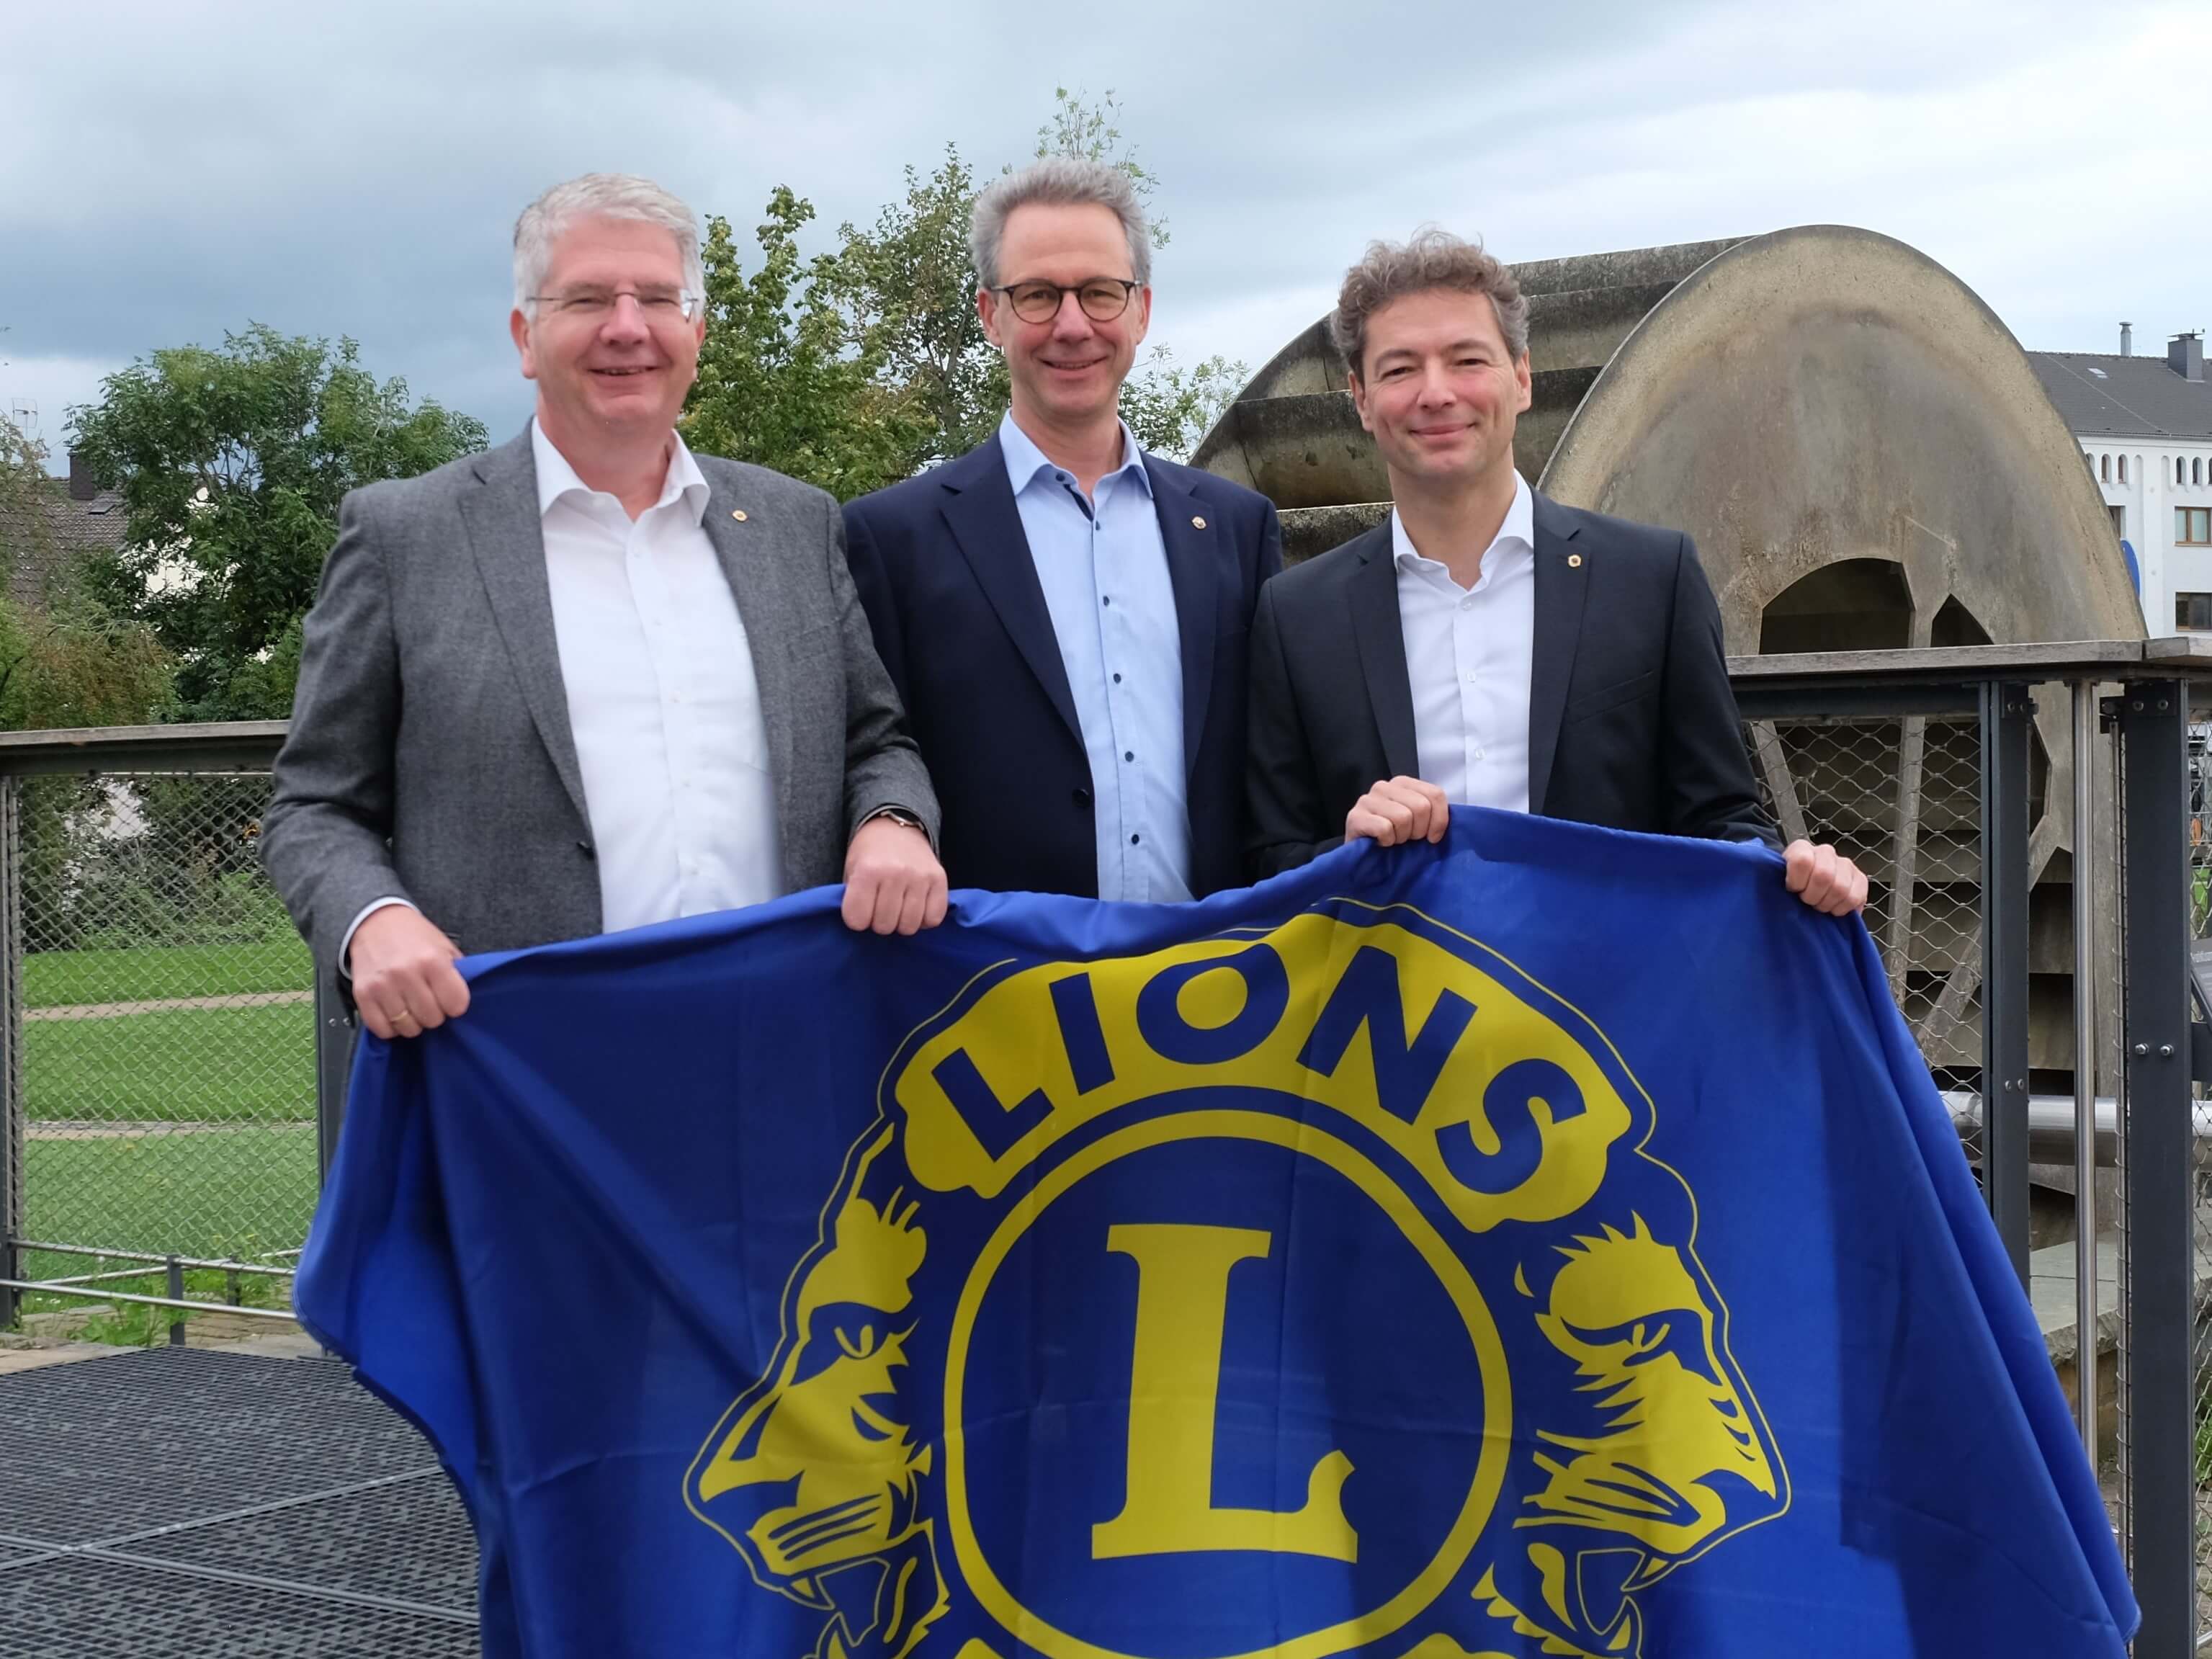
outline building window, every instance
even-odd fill
[[[2197,592],[2177,592],[2175,596],[2175,622],[2178,628],[2186,630],[2212,630],[2212,593]]]
[[[2116,538],[2125,540],[2125,507],[2121,505],[2110,505],[2108,510]]]
[[[2212,508],[2193,507],[2176,507],[2175,512],[2175,541],[2181,545],[2212,545]]]
[[[2118,482],[2124,486],[2128,480],[2128,459],[2124,453],[2118,459]]]
[[[2202,472],[2203,462],[2201,458],[2191,461],[2191,484],[2201,484],[2203,481]]]
[[[2111,455],[2107,453],[2100,457],[2100,475],[2101,482],[2108,483],[2112,482]]]

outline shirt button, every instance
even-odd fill
[[[1124,757],[1125,763],[1133,763],[1133,751],[1125,750]]]
[[[1111,602],[1110,596],[1102,599],[1102,603],[1103,606],[1110,607]]]
[[[1112,675],[1112,680],[1114,684],[1118,684],[1122,682],[1122,677],[1121,673],[1116,672]]]
[[[1139,834],[1132,834],[1130,838],[1132,846],[1139,844],[1141,838]]]
[[[1079,808],[1089,808],[1092,803],[1092,796],[1090,788],[1078,786],[1073,792],[1073,803]]]

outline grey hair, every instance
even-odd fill
[[[1150,285],[1151,244],[1148,223],[1128,174],[1117,167],[1076,157],[1049,156],[997,179],[977,197],[971,218],[969,248],[981,289],[988,289],[1000,283],[999,255],[1006,222],[1015,210],[1024,205],[1100,205],[1114,212],[1120,221],[1128,246],[1133,276],[1141,285]]]
[[[1345,276],[1335,309],[1328,319],[1330,337],[1355,375],[1364,376],[1364,353],[1369,319],[1385,305],[1412,295],[1440,289],[1487,296],[1511,357],[1525,357],[1528,348],[1528,306],[1510,267],[1486,252],[1479,240],[1471,242],[1433,226],[1425,226],[1403,245],[1376,240]]]
[[[683,264],[684,288],[694,292],[703,291],[704,279],[696,219],[685,202],[651,181],[632,174],[589,173],[552,186],[526,208],[516,222],[514,241],[514,304],[526,316],[535,317],[535,297],[544,281],[554,243],[575,220],[590,216],[635,221],[665,228],[674,237]]]

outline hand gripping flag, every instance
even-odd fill
[[[302,1320],[433,1440],[477,1528],[488,1655],[771,1659],[1535,1659],[2121,1655],[2136,1613],[2104,1512],[2036,1328],[1863,926],[1818,917],[1786,893],[1771,854],[1461,810],[1442,848],[1351,848],[1257,889],[1179,908],[963,893],[948,925],[908,940],[848,933],[831,894],[467,963],[471,1012],[413,1042],[363,1044],[339,1157],[297,1285]]]

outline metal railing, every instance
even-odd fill
[[[1784,829],[1842,844],[1874,878],[1869,915],[1896,993],[1977,1164],[2000,1237],[2037,1305],[2055,1361],[2072,1382],[2079,1429],[2104,1482],[2144,1614],[2136,1654],[2176,1659],[2212,1642],[2198,1582],[2209,1562],[2200,1491],[2212,1483],[2202,1327],[2212,1271],[2204,1249],[2212,1218],[2212,1117],[2202,1103],[2209,1027],[2191,1018],[2191,943],[2205,917],[2201,781],[2190,732],[2212,712],[2212,639],[1863,652],[1735,660],[1733,680],[1763,786]]]
[[[258,866],[257,840],[283,722],[0,734],[0,1322],[13,1322],[24,1298],[170,1309],[170,1340],[184,1340],[185,1310],[217,1310],[248,1320],[286,1320],[285,1307],[250,1305],[241,1286],[275,1285],[281,1303],[313,1209],[335,1118],[316,1030],[326,1028],[342,1062],[345,1031],[327,1026],[311,959]],[[94,1273],[70,1267],[85,1255],[100,1259]],[[214,1299],[191,1292],[214,1279]]]
[[[1761,787],[1785,832],[1838,842],[1874,878],[1867,919],[1905,1011],[1979,1173],[2000,1237],[2051,1330],[2054,1363],[2072,1374],[2083,1437],[2104,1478],[2146,1618],[2136,1653],[2166,1659],[2197,1651],[2208,1558],[2199,1497],[2212,1483],[2212,1378],[2200,1325],[2212,1273],[2212,1109],[2199,1082],[2208,1026],[2191,1023],[2191,940],[2212,930],[2212,847],[2191,722],[2212,717],[2212,640],[1960,647],[1733,659],[1730,670]],[[283,917],[252,855],[281,723],[0,735],[0,1323],[23,1294],[112,1299],[129,1267],[75,1265],[103,1255],[166,1274],[168,1294],[134,1298],[173,1310],[222,1306],[185,1293],[187,1274],[288,1273],[337,1133],[350,1033]]]

